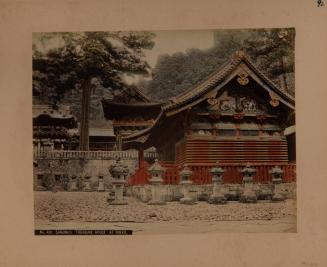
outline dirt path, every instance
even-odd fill
[[[106,200],[108,193],[88,192],[35,192],[34,196],[35,218],[35,229],[79,229],[83,230],[90,229],[107,229],[111,230],[122,229],[134,230],[134,234],[171,233],[212,233],[231,232],[235,233],[248,232],[296,232],[296,201],[291,199],[276,204],[269,201],[260,201],[254,204],[247,204],[236,202],[229,202],[224,205],[212,205],[205,202],[198,202],[195,206],[184,205],[177,202],[170,202],[163,206],[157,206],[149,205],[131,197],[126,198],[128,205],[124,206],[109,205]]]
[[[59,192],[55,193],[47,192],[35,192],[35,219],[63,222],[67,221],[94,222],[111,222],[115,221],[130,222],[149,222],[172,221],[213,221],[217,220],[226,221],[253,220],[267,220],[289,218],[296,218],[296,201],[291,199],[284,202],[272,203],[269,201],[260,201],[254,204],[246,204],[233,201],[223,205],[212,205],[205,202],[199,202],[195,205],[190,206],[181,204],[177,202],[170,202],[163,206],[148,205],[132,197],[126,198],[128,205],[124,206],[114,206],[107,203],[106,198],[108,193],[86,192]]]

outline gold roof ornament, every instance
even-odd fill
[[[269,92],[269,94],[271,98],[270,102],[268,102],[272,105],[270,106],[277,107],[279,104],[279,100],[277,96],[277,95],[272,92]]]
[[[215,97],[211,97],[207,99],[207,102],[211,105],[216,105],[218,103],[218,99],[214,98]]]
[[[242,50],[239,50],[235,51],[234,55],[234,59],[243,59],[245,57],[245,53],[244,50],[240,49]]]
[[[237,80],[239,84],[243,85],[244,86],[249,83],[249,81],[248,74],[245,72],[243,71],[239,73],[238,76]]]

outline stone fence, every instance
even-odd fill
[[[151,185],[147,184],[143,185],[135,185],[127,187],[127,194],[131,196],[135,197],[143,202],[148,202],[151,198]],[[196,185],[192,184],[190,189],[191,195],[196,201],[207,201],[209,197],[213,192],[213,184],[200,185]],[[160,187],[165,201],[178,201],[183,195],[183,190],[181,185],[176,185],[168,184],[166,185],[161,185]],[[244,188],[241,184],[230,184],[228,183],[223,185],[225,195],[227,200],[238,201],[243,192]],[[259,200],[270,199],[273,193],[273,184],[254,184],[254,190]],[[296,198],[296,185],[295,181],[290,183],[283,183],[281,190],[284,197],[294,199]]]
[[[36,159],[91,159],[98,160],[96,159],[105,160],[112,160],[117,158],[126,159],[132,159],[137,160],[138,158],[138,151],[86,151],[64,150],[59,150],[41,151],[35,150],[33,155],[35,160]]]

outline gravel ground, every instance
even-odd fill
[[[34,192],[34,196],[35,220],[46,220],[56,222],[66,222],[70,221],[81,222],[144,222],[167,221],[199,221],[204,220],[208,221],[233,220],[267,220],[289,218],[296,218],[296,201],[291,199],[278,203],[271,203],[267,201],[260,201],[255,204],[245,204],[237,202],[230,202],[224,205],[212,205],[205,202],[199,202],[195,205],[190,206],[181,204],[177,202],[170,202],[163,206],[158,206],[148,205],[128,196],[128,205],[122,206],[117,206],[109,205],[106,200],[108,193],[104,192],[59,192],[55,193],[49,192]]]

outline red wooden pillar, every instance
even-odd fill
[[[138,154],[139,158],[138,160],[139,162],[139,168],[145,167],[144,166],[144,150],[142,149],[140,149]]]

